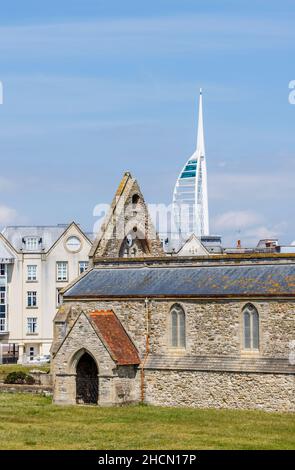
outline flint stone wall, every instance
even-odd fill
[[[266,411],[290,411],[295,412],[295,375],[266,374],[227,372],[170,371],[145,371],[145,390],[146,402],[153,405],[204,408],[251,409],[258,409]]]
[[[71,328],[82,311],[88,312],[104,309],[112,309],[116,314],[137,348],[142,361],[146,351],[147,315],[149,316],[150,354],[163,357],[171,365],[170,357],[179,360],[185,357],[204,357],[239,360],[245,358],[252,364],[256,360],[260,360],[257,373],[252,367],[227,371],[213,370],[184,370],[151,368],[145,370],[145,401],[150,404],[166,406],[185,406],[211,408],[227,408],[262,409],[270,411],[295,411],[295,373],[284,373],[290,352],[290,344],[295,338],[295,306],[294,301],[265,300],[252,302],[259,312],[260,326],[260,353],[250,353],[243,350],[242,310],[248,301],[242,300],[178,300],[186,314],[186,349],[183,351],[170,348],[169,325],[169,316],[170,310],[175,301],[164,299],[149,299],[148,312],[144,299],[117,299],[74,302],[65,301],[65,323],[61,322],[55,327],[64,333]],[[106,377],[101,381],[102,404],[111,404],[129,401],[139,401],[141,396],[140,379],[140,370],[133,371],[134,377],[122,378],[117,371],[113,373],[114,366],[97,336],[90,338],[89,333],[82,327],[70,335],[61,358],[54,359],[60,372],[69,360],[72,353],[80,347],[91,347],[101,371],[106,367]],[[68,402],[69,395],[65,396],[65,390],[71,389],[74,404],[75,376],[60,376],[55,381],[56,396],[60,402]],[[280,366],[280,361],[284,361],[284,370]],[[269,364],[273,364],[274,369],[270,370]],[[58,332],[55,337],[60,338]]]
[[[220,300],[216,301],[182,300],[175,301],[156,299],[151,299],[149,303],[149,315],[150,353],[155,354],[182,354],[170,348],[169,324],[170,310],[174,303],[179,303],[184,309],[186,316],[186,347],[185,354],[196,356],[213,355],[238,356],[250,354],[243,350],[243,328],[242,309],[248,302],[244,300]],[[258,309],[260,324],[260,346],[259,357],[280,358],[288,358],[290,351],[290,343],[295,340],[295,301],[280,301],[269,300],[251,302]],[[147,326],[147,312],[144,299],[133,300],[129,299],[116,300],[115,299],[79,302],[65,302],[64,307],[69,313],[67,324],[67,330],[70,328],[81,311],[89,312],[104,309],[112,309],[130,336],[142,358],[145,354]],[[59,337],[57,332],[55,337]]]

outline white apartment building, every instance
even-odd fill
[[[60,302],[60,291],[70,282],[80,275],[88,266],[88,255],[93,241],[80,228],[75,222],[68,225],[48,226],[8,226],[0,234],[0,343],[2,351],[18,351],[18,362],[26,362],[31,360],[37,355],[49,354],[53,333],[53,319]]]

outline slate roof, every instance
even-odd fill
[[[0,262],[3,263],[13,263],[15,259],[15,257],[13,253],[5,247],[5,246],[2,240],[0,238]]]
[[[51,247],[58,239],[64,232],[68,226],[66,223],[65,225],[49,226],[8,226],[3,229],[2,233],[17,251],[19,251],[24,248],[23,242],[23,238],[28,237],[37,237],[42,240],[42,244],[35,252],[42,251],[42,247],[47,252]]]
[[[99,311],[95,311],[90,314],[90,319],[98,333],[102,338],[110,352],[114,360],[120,365],[136,365],[140,363],[140,359],[136,348],[117,317],[112,310],[101,310]]]
[[[77,298],[94,297],[163,297],[167,296],[176,297],[219,297],[252,296],[295,296],[295,263],[283,264],[278,262],[274,264],[261,264],[209,266],[158,267],[104,268],[93,268],[82,278],[64,292],[64,299],[73,297]]]
[[[6,226],[1,232],[4,237],[9,241],[16,251],[28,252],[25,248],[23,241],[24,238],[29,237],[36,237],[40,240],[42,240],[37,249],[31,252],[48,252],[50,249],[56,242],[72,224],[61,224],[54,226]],[[91,233],[87,233],[83,232],[92,242],[95,238],[95,234]],[[77,225],[80,229],[82,231],[81,227]]]

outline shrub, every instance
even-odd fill
[[[30,375],[22,371],[18,371],[16,372],[12,372],[8,374],[4,382],[4,383],[9,384],[27,384],[31,385],[35,383],[35,379]]]

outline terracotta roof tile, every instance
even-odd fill
[[[116,315],[112,310],[102,310],[89,313],[91,321],[106,344],[114,360],[120,365],[129,365],[141,363],[137,350]]]

